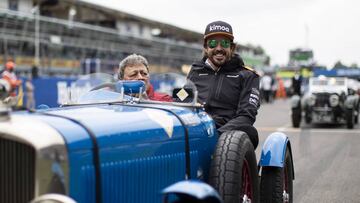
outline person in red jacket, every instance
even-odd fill
[[[148,62],[143,56],[135,54],[131,54],[121,61],[119,65],[119,71],[118,78],[121,80],[140,80],[144,82],[146,87],[146,92],[148,99],[158,101],[162,101],[171,102],[173,101],[171,97],[169,95],[161,93],[155,92],[153,87],[150,83],[149,67]]]
[[[11,61],[8,61],[5,65],[5,70],[2,72],[1,77],[3,79],[9,84],[10,88],[9,93],[11,97],[16,96],[16,90],[21,84],[21,80],[18,79],[14,72],[15,67],[15,63]]]

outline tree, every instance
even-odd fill
[[[360,67],[356,64],[358,63],[353,63],[349,66],[352,68],[358,68]]]
[[[337,61],[334,65],[333,69],[337,69],[348,68],[347,66],[343,65],[341,61]]]

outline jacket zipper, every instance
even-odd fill
[[[220,77],[223,75],[219,75],[219,82],[218,82],[215,94],[215,98],[218,99],[220,94],[220,90],[222,89],[223,78],[225,77]]]
[[[213,72],[213,77],[211,82],[210,83],[211,86],[210,86],[207,99],[205,103],[206,104],[210,104],[210,103],[214,90],[217,79],[217,71],[214,71],[212,68]]]

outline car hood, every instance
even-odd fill
[[[19,117],[26,117],[30,120],[40,120],[52,127],[62,134],[66,143],[68,144],[68,149],[72,150],[91,147],[89,132],[91,132],[96,138],[100,148],[124,145],[129,145],[140,142],[147,143],[155,142],[159,138],[183,139],[184,129],[180,121],[174,114],[183,118],[186,122],[185,123],[193,127],[201,124],[200,118],[189,109],[171,106],[147,105],[142,106],[136,105],[111,105],[105,104],[103,105],[89,105],[70,107],[66,107],[51,109],[43,111],[31,112],[25,112],[17,113],[12,116]],[[30,137],[32,132],[29,132]]]

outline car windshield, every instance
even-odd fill
[[[138,81],[116,80],[112,75],[100,73],[99,73],[82,76],[75,82],[70,87],[68,91],[68,101],[63,105],[100,103],[119,102],[129,102],[144,103],[148,102],[157,103],[181,103],[196,104],[197,94],[196,87],[191,81],[187,80],[186,76],[178,73],[171,73],[155,74],[151,75],[149,83]]]
[[[313,77],[315,78],[310,78],[309,89],[311,93],[326,92],[333,93],[337,93],[346,92],[347,90],[346,82],[346,78],[324,77]]]
[[[317,86],[325,86],[329,85],[344,86],[345,84],[345,79],[343,78],[325,78],[327,79],[314,78],[312,81],[312,85]]]

